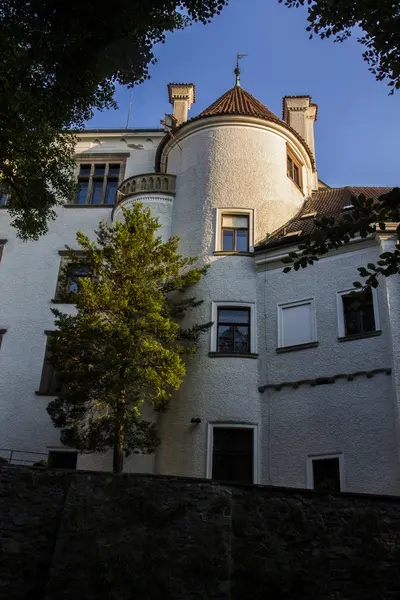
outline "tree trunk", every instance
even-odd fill
[[[123,430],[122,426],[118,426],[116,432],[116,438],[113,453],[113,473],[118,473],[116,474],[122,473],[123,469],[124,454],[123,451]]]

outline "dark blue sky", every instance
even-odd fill
[[[196,86],[196,101],[188,115],[194,117],[234,84],[234,70],[236,52],[249,54],[241,62],[242,74],[241,85],[281,118],[282,95],[309,94],[319,106],[318,119],[315,126],[317,166],[320,178],[332,186],[355,185],[400,185],[400,121],[399,117],[400,95],[388,96],[388,88],[384,83],[375,81],[362,58],[362,46],[356,42],[356,36],[341,44],[328,40],[308,39],[305,8],[289,9],[275,0],[230,0],[230,4],[209,26],[195,25],[183,31],[169,35],[165,44],[154,48],[159,62],[151,68],[151,79],[134,89],[130,127],[159,127],[160,119],[173,108],[168,103],[167,86],[168,82],[193,82]],[[119,88],[116,96],[120,110],[98,113],[88,124],[88,128],[125,127],[130,95],[130,90]]]

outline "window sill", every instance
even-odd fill
[[[301,344],[284,347],[282,347],[276,348],[276,353],[283,353],[302,350],[305,349],[318,347],[319,343],[318,341],[313,341],[315,342],[312,342]]]
[[[253,256],[255,252],[249,252],[229,251],[215,251],[214,250],[213,255],[218,256]]]
[[[255,353],[232,353],[214,352],[210,352],[209,351],[208,356],[212,358],[244,358],[257,359],[259,354]]]
[[[378,331],[374,331],[357,334],[351,335],[350,336],[338,337],[338,342],[343,342],[367,338],[379,336],[382,334],[382,330],[376,330]]]
[[[77,208],[82,209],[86,208],[95,209],[103,208],[112,209],[115,207],[115,204],[64,204],[63,207],[66,208]]]
[[[55,397],[58,395],[58,392],[51,392],[53,393],[47,392],[43,392],[39,390],[38,390],[33,393],[38,396],[43,396],[50,397],[48,396]]]

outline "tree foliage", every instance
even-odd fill
[[[303,238],[298,252],[291,252],[281,261],[291,266],[284,267],[284,272],[289,272],[293,269],[297,271],[313,264],[322,256],[349,243],[358,236],[364,239],[378,231],[385,231],[389,223],[400,223],[400,188],[394,188],[393,190],[380,196],[377,203],[371,198],[367,198],[362,194],[357,197],[352,197],[353,209],[343,214],[340,218],[326,217],[314,220],[316,227],[313,233]],[[400,225],[398,225],[395,234],[397,240],[394,250],[382,253],[379,257],[377,264],[372,263],[358,268],[359,274],[365,280],[362,284],[359,280],[353,283],[357,288],[378,286],[380,276],[386,277],[400,273]]]
[[[117,83],[131,87],[149,78],[149,65],[155,62],[154,45],[165,40],[165,33],[183,28],[195,21],[207,23],[222,9],[226,0],[120,0],[111,7],[103,8],[94,0],[83,3],[77,0],[0,0],[0,184],[8,194],[8,206],[19,234],[24,239],[35,239],[47,231],[48,220],[55,217],[54,209],[56,205],[69,200],[76,191],[73,175],[74,164],[73,153],[75,141],[72,135],[58,135],[65,130],[76,131],[83,128],[84,122],[91,117],[95,109],[101,110],[116,107],[114,92]]]
[[[360,28],[364,33],[357,39],[365,48],[363,55],[364,60],[369,64],[369,69],[378,81],[387,80],[392,90],[400,88],[400,3],[396,0],[278,0],[290,7],[308,6],[308,18],[309,24],[307,28],[311,37],[315,34],[323,38],[335,37],[335,41],[342,41],[348,38],[356,27]]]
[[[196,258],[186,258],[178,254],[178,238],[172,238],[165,244],[155,235],[159,226],[158,221],[138,204],[133,209],[124,211],[125,222],[112,225],[102,222],[97,233],[97,242],[92,242],[82,233],[76,234],[81,253],[73,254],[73,264],[86,265],[90,274],[78,279],[78,289],[74,297],[78,313],[69,316],[54,308],[56,330],[50,337],[51,360],[57,373],[60,390],[56,399],[50,402],[47,409],[55,427],[63,430],[63,442],[83,452],[104,452],[110,448],[114,448],[114,471],[121,471],[123,456],[135,452],[152,453],[158,442],[155,424],[142,418],[141,408],[145,403],[157,410],[167,410],[172,391],[178,389],[186,372],[185,357],[196,352],[199,338],[210,327],[211,322],[186,328],[182,324],[186,314],[196,309],[202,302],[185,293],[205,275],[207,267],[195,267]],[[68,265],[63,276],[68,277]]]

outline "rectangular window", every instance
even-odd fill
[[[66,469],[75,470],[77,465],[77,456],[78,456],[76,451],[55,451],[50,450],[48,454],[48,468]]]
[[[44,359],[43,363],[42,372],[38,394],[49,395],[57,395],[59,388],[56,373],[50,361],[51,357],[50,351],[48,347],[49,343],[49,340],[47,340]]]
[[[222,251],[249,252],[249,218],[247,215],[233,214],[222,214],[222,225],[221,229],[222,235]]]
[[[5,329],[0,329],[0,349],[2,344],[4,334],[8,331]]]
[[[6,206],[7,202],[7,195],[5,191],[5,190],[0,188],[0,206]]]
[[[218,310],[217,335],[217,351],[223,353],[250,353],[250,308],[225,307],[223,308],[219,307]]]
[[[293,152],[288,146],[287,148],[287,174],[290,179],[300,188],[302,188],[302,166],[300,162],[296,157]]]
[[[74,302],[73,294],[78,291],[79,279],[90,276],[90,270],[89,266],[80,261],[84,255],[82,252],[78,253],[77,261],[73,263],[73,259],[71,255],[64,251],[60,251],[62,255],[56,289],[55,302],[72,303]]]
[[[343,455],[339,454],[340,455],[330,455],[324,456],[308,457],[308,486],[309,488],[321,491],[344,491],[344,470]]]
[[[339,338],[357,336],[374,332],[379,329],[379,319],[377,305],[376,290],[370,289],[366,291],[349,290],[338,293],[338,328]]]
[[[75,203],[82,205],[90,204],[91,205],[112,205],[115,203],[116,195],[122,173],[122,163],[96,163],[81,163],[79,166],[79,174],[78,176],[79,190],[77,194]]]
[[[312,298],[286,303],[278,304],[278,348],[295,346],[317,342],[316,321],[315,300]]]
[[[217,480],[251,484],[256,482],[255,453],[255,427],[220,425],[211,425],[210,440],[212,447],[209,458],[210,468],[207,476]]]

